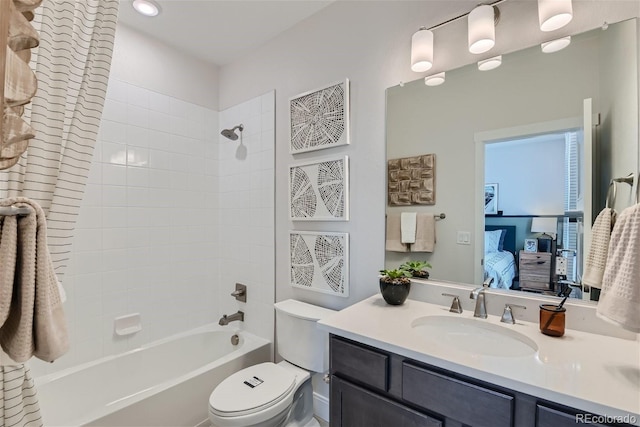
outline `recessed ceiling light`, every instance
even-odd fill
[[[147,16],[152,17],[158,15],[160,11],[158,4],[152,0],[133,0],[132,4],[135,10],[141,14]]]
[[[562,38],[543,43],[541,45],[542,52],[547,53],[551,53],[556,52],[563,49],[569,45],[571,41],[571,36],[567,36]]]
[[[478,69],[482,71],[485,71],[494,69],[500,66],[502,62],[502,58],[501,55],[499,55],[494,57],[480,61],[478,63]]]

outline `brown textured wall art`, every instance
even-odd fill
[[[421,205],[435,205],[435,154],[427,154],[418,156],[388,160],[388,206],[394,206]]]

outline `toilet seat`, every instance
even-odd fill
[[[296,376],[288,370],[271,362],[266,362],[243,369],[233,374],[220,383],[211,394],[209,401],[210,412],[215,416],[225,418],[242,417],[261,412],[266,418],[286,409],[291,404],[296,381]]]

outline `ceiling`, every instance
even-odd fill
[[[258,48],[271,39],[332,3],[335,0],[155,0],[162,10],[157,17],[146,17],[136,12],[132,6],[132,0],[120,0],[119,22],[203,60],[219,66],[230,63]]]

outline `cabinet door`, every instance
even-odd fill
[[[392,426],[413,427],[442,427],[442,423],[438,420],[403,406],[395,402],[343,380],[335,376],[331,376],[330,427],[388,427]]]

